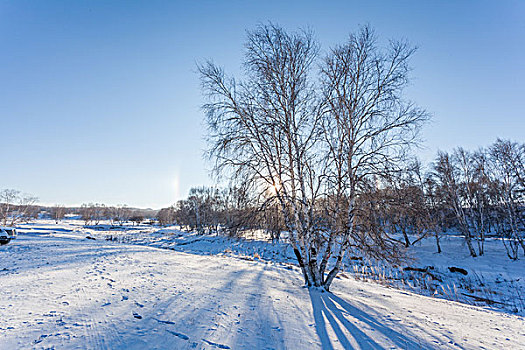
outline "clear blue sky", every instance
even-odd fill
[[[438,149],[449,150],[459,145],[472,149],[491,143],[499,136],[525,142],[525,1],[229,1],[0,1],[0,129],[2,134],[0,188],[15,188],[38,196],[41,203],[74,205],[89,202],[158,208],[167,206],[187,194],[189,187],[202,184],[211,184],[202,152],[205,147],[201,94],[194,64],[209,57],[232,73],[238,72],[246,30],[261,22],[271,21],[290,29],[311,25],[324,48],[341,41],[360,24],[372,24],[381,38],[406,38],[420,48],[413,61],[414,79],[408,96],[435,115],[423,133],[426,148],[419,153],[429,161]]]

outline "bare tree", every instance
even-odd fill
[[[288,33],[280,27],[271,24],[261,26],[248,33],[244,66],[247,78],[241,82],[226,77],[222,70],[210,62],[199,67],[203,89],[208,100],[204,107],[209,128],[210,157],[215,160],[216,173],[225,173],[242,182],[249,182],[252,190],[261,193],[272,193],[280,208],[289,239],[308,286],[318,286],[327,290],[340,269],[343,258],[350,246],[373,254],[386,251],[385,237],[374,233],[369,235],[371,225],[365,225],[365,216],[361,217],[362,226],[356,225],[356,202],[362,188],[369,184],[371,177],[393,167],[404,155],[405,148],[416,140],[417,128],[428,116],[425,112],[402,98],[402,90],[407,85],[408,60],[414,51],[405,44],[395,44],[384,53],[374,45],[375,40],[369,28],[364,27],[358,35],[352,35],[347,43],[329,53],[322,70],[322,79],[316,79],[313,71],[319,50],[311,32]],[[330,258],[335,255],[335,261],[329,273],[325,274]],[[324,210],[319,203],[335,203],[331,210]],[[323,218],[323,213],[329,213],[329,224]]]
[[[260,220],[260,212],[256,208],[257,205],[255,200],[249,193],[246,188],[239,187],[230,187],[218,192],[218,196],[217,201],[218,205],[216,209],[222,232],[223,231],[229,236],[239,236],[242,234],[257,228],[261,228],[263,224]]]
[[[80,213],[81,217],[85,224],[85,225],[89,225],[93,219],[93,213],[92,206],[87,204],[82,204],[80,208]]]
[[[51,215],[57,224],[58,224],[59,221],[63,219],[66,213],[66,209],[65,206],[57,204],[51,208]]]
[[[8,225],[13,226],[22,221],[32,219],[39,213],[35,205],[38,199],[32,195],[24,194],[17,190],[9,189],[0,190],[0,220],[4,226]]]
[[[210,131],[210,156],[216,160],[215,171],[231,170],[233,177],[241,181],[250,181],[252,189],[261,193],[273,189],[274,195],[280,206],[294,251],[308,285],[322,285],[322,279],[318,272],[310,267],[316,265],[317,252],[311,250],[316,228],[313,218],[313,207],[319,192],[318,156],[315,151],[320,123],[320,116],[315,95],[309,74],[318,52],[318,47],[310,32],[288,34],[280,27],[273,25],[262,25],[248,34],[244,63],[247,79],[240,83],[225,77],[223,71],[210,62],[199,67],[203,86],[209,102],[204,106]]]
[[[432,218],[431,207],[427,200],[427,195],[425,192],[424,179],[419,161],[413,161],[405,168],[403,168],[398,171],[383,175],[384,180],[381,183],[381,188],[376,191],[378,198],[382,203],[382,214],[384,217],[382,225],[387,227],[389,233],[394,233],[402,232],[403,237],[403,245],[408,248],[425,238],[430,232],[436,230],[436,223]]]
[[[439,181],[441,188],[447,203],[455,215],[460,230],[463,235],[470,254],[473,258],[478,255],[472,243],[474,237],[464,203],[462,196],[461,181],[460,177],[461,175],[460,169],[455,165],[448,153],[440,152],[439,151],[435,166],[435,173],[436,177]]]
[[[416,173],[418,184],[423,194],[426,205],[424,210],[423,217],[426,223],[425,226],[433,233],[435,240],[437,253],[441,253],[442,251],[440,240],[441,233],[444,229],[446,213],[446,210],[442,196],[440,194],[439,187],[431,171],[423,175],[421,172],[421,168],[416,168]]]
[[[496,188],[494,192],[498,204],[498,208],[496,216],[497,228],[498,233],[503,237],[503,241],[507,250],[507,255],[514,260],[518,259],[518,251],[520,246],[525,254],[525,241],[524,237],[525,227],[523,208],[525,200],[525,144],[521,145],[511,141],[498,139],[490,148],[490,160],[492,164],[491,169]]]
[[[0,212],[3,225],[7,225],[8,220],[12,217],[15,204],[20,195],[20,191],[15,190],[11,189],[5,189],[0,192]]]
[[[118,225],[122,225],[130,219],[132,213],[130,208],[129,208],[125,205],[118,205],[114,207],[107,207],[105,212],[105,216],[110,219],[113,223],[118,223]]]
[[[175,210],[173,207],[171,207],[160,209],[156,216],[157,222],[158,220],[159,225],[164,226],[168,226],[173,224],[175,220]]]
[[[101,222],[100,221],[107,217],[107,208],[104,204],[92,203],[87,204],[82,204],[80,211],[82,220],[84,220],[86,225],[92,224],[97,225]]]
[[[337,241],[337,237],[342,237],[336,256],[336,264],[325,279],[328,286],[339,270],[344,256],[348,248],[354,248],[384,258],[394,257],[391,249],[383,249],[388,238],[383,235],[376,236],[383,231],[369,231],[368,238],[356,224],[358,212],[356,202],[361,192],[370,190],[368,185],[374,176],[380,178],[399,169],[406,157],[408,148],[417,142],[419,128],[429,117],[427,112],[404,98],[403,91],[409,81],[409,60],[416,50],[404,42],[392,41],[389,47],[382,49],[378,47],[375,35],[369,27],[363,27],[356,35],[350,35],[347,42],[334,48],[327,56],[322,71],[323,91],[326,102],[326,111],[323,126],[328,149],[327,156],[328,191],[336,204],[333,210],[333,224],[321,267],[323,269],[332,253],[332,243]],[[375,243],[363,245],[363,240],[369,240]]]

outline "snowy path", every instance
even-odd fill
[[[226,257],[189,254],[141,246],[46,235],[22,235],[12,244],[0,247],[0,349],[293,349],[327,349],[350,348],[375,349],[462,348],[473,349],[522,348],[525,343],[525,321],[520,317],[451,302],[429,298],[376,285],[347,279],[337,280],[333,286],[334,294],[311,292],[301,286],[300,274],[271,264],[247,261]]]

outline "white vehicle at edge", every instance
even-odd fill
[[[17,233],[16,229],[11,227],[0,227],[0,245],[4,245],[8,243],[13,239],[16,239]]]

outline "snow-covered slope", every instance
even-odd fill
[[[81,236],[64,232],[55,234],[21,234],[15,243],[0,248],[0,349],[192,349],[326,349],[351,348],[374,349],[464,348],[469,349],[517,349],[525,345],[525,321],[521,317],[457,303],[413,294],[375,284],[342,278],[333,283],[333,294],[304,289],[299,271],[267,262],[243,260],[226,256],[191,254],[159,248],[87,239]]]

